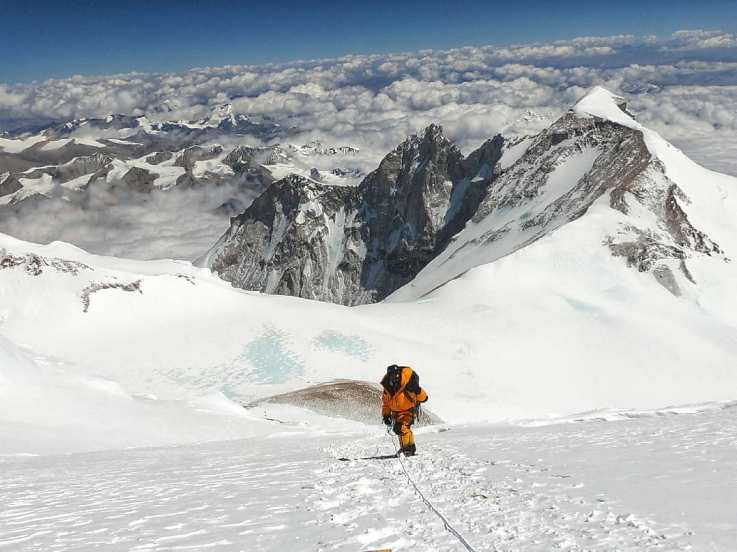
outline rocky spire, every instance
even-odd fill
[[[465,161],[460,150],[445,137],[441,126],[431,124],[420,134],[411,136],[386,156],[357,188],[332,187],[291,176],[276,183],[240,216],[234,219],[229,230],[208,255],[210,267],[238,287],[349,304],[357,304],[380,300],[411,280],[438,252],[453,232],[449,228],[460,228],[473,213],[490,178],[477,178],[483,164],[495,164],[500,154],[501,140]]]

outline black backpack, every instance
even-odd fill
[[[384,388],[391,395],[395,395],[398,391],[401,385],[401,378],[402,368],[396,365],[389,365],[387,369],[386,373],[381,383]]]
[[[399,390],[401,386],[401,379],[403,367],[396,365],[391,365],[387,367],[387,371],[381,383],[390,395],[396,394]],[[416,394],[420,393],[419,376],[414,370],[405,389]]]

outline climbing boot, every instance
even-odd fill
[[[414,456],[416,453],[416,446],[413,442],[413,444],[408,445],[400,449],[399,453],[405,456],[406,457],[410,456]]]

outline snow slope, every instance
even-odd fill
[[[414,365],[431,395],[433,412],[452,422],[542,417],[602,408],[648,408],[691,402],[733,399],[737,381],[733,360],[737,355],[734,322],[714,315],[694,301],[675,298],[652,279],[630,269],[593,243],[562,262],[555,255],[577,229],[569,225],[512,256],[470,272],[420,301],[353,308],[236,290],[206,271],[181,261],[134,261],[92,255],[64,243],[39,246],[0,235],[0,250],[5,250],[0,269],[0,335],[85,382],[107,382],[96,389],[101,403],[116,392],[123,397],[154,397],[154,405],[171,400],[192,409],[193,400],[221,393],[235,404],[338,377],[376,381],[389,362]],[[5,395],[21,402],[26,393],[21,386],[5,386]],[[35,420],[54,425],[55,411],[40,410]],[[27,443],[26,453],[45,448],[42,440]],[[3,420],[14,423],[29,413],[4,415]],[[140,408],[141,400],[125,398],[127,404]],[[99,442],[99,448],[116,445],[112,442]]]
[[[42,134],[35,135],[21,138],[4,138],[0,137],[0,151],[7,153],[19,153],[27,149],[40,142],[47,140],[47,138]]]
[[[556,203],[567,194],[575,199],[597,158],[597,151],[584,145],[563,153],[557,164],[538,182],[534,182],[540,161],[533,154],[517,158],[510,178],[494,185],[486,201],[491,213],[483,217],[477,216],[455,237],[448,247],[423,269],[412,282],[392,295],[390,301],[404,301],[418,298],[474,268],[491,263],[522,250],[536,239],[549,240],[550,234],[564,224],[568,231],[567,240],[555,254],[563,263],[580,248],[593,249],[632,232],[657,237],[667,232],[657,214],[640,204],[640,198],[627,189],[628,184],[624,178],[624,198],[631,198],[625,209],[615,209],[611,195],[617,191],[610,189],[589,206],[583,196],[577,206],[588,213],[576,221],[577,214],[556,209]],[[696,164],[656,133],[639,124],[619,106],[624,101],[601,87],[595,87],[574,106],[569,114],[582,120],[594,118],[615,123],[641,133],[651,159],[640,177],[649,181],[645,185],[656,197],[674,183],[686,194],[677,201],[692,225],[719,245],[726,254],[721,259],[698,253],[687,257],[686,264],[694,267],[693,283],[687,277],[677,278],[680,288],[697,301],[707,301],[711,307],[725,311],[737,307],[737,294],[731,293],[737,283],[737,265],[729,262],[737,253],[737,178],[713,172]],[[515,178],[532,180],[537,187],[517,189]],[[553,213],[552,221],[542,217],[543,223],[536,222],[546,211]],[[714,296],[728,299],[722,310]],[[528,201],[518,201],[518,195],[531,195]],[[543,141],[550,136],[543,132],[536,141]],[[596,139],[597,129],[593,128],[592,139]],[[546,248],[556,247],[546,240]],[[570,139],[556,147],[562,148]]]
[[[39,454],[145,446],[232,439],[273,433],[276,428],[257,413],[249,413],[219,393],[184,400],[157,400],[151,395],[132,395],[115,381],[99,376],[86,375],[63,363],[31,355],[0,336],[0,455]]]
[[[0,548],[25,551],[70,550],[251,550],[255,551],[310,550],[378,550],[444,552],[464,549],[412,491],[398,460],[338,462],[335,456],[356,456],[392,450],[388,437],[376,435],[345,435],[315,438],[298,435],[175,447],[40,457],[0,457],[0,503],[6,505],[0,518]],[[617,422],[598,421],[529,428],[478,425],[418,435],[419,456],[403,460],[407,471],[425,495],[477,551],[501,552],[566,550],[623,551],[732,551],[737,534],[733,518],[737,502],[737,465],[733,460],[737,431],[737,408],[727,406],[697,414],[644,416]]]
[[[15,550],[158,550],[218,548],[222,550],[457,550],[459,544],[411,490],[404,470],[477,550],[731,550],[737,537],[733,516],[737,500],[734,454],[737,425],[737,300],[735,179],[706,171],[620,110],[611,94],[597,88],[575,107],[576,116],[605,118],[642,132],[648,151],[663,168],[653,185],[677,184],[685,194],[678,199],[690,222],[720,245],[719,255],[688,250],[686,272],[672,266],[680,294],[612,254],[607,241],[634,230],[660,232],[656,214],[633,201],[627,211],[612,209],[611,197],[601,196],[578,218],[555,217],[543,238],[520,224],[491,245],[477,238],[543,214],[592,171],[602,150],[595,141],[578,148],[559,142],[559,160],[531,201],[469,224],[443,254],[387,302],[354,308],[239,290],[185,261],[139,261],[94,255],[66,243],[32,244],[0,233],[0,505],[0,548]],[[378,428],[279,404],[242,408],[255,399],[337,378],[377,381],[389,363],[409,364],[418,370],[434,411],[450,424],[418,429],[419,457],[402,460],[337,462],[336,458],[391,452],[397,445]],[[536,144],[526,142],[508,158],[510,171]]]
[[[0,336],[7,355],[24,356],[38,375],[35,388],[40,403],[47,390],[50,405],[65,395],[82,397],[80,405],[115,404],[138,422],[149,416],[163,416],[179,428],[161,442],[199,440],[203,433],[189,432],[188,416],[199,419],[199,400],[215,400],[230,420],[243,415],[238,406],[266,396],[338,378],[377,381],[387,363],[403,363],[416,367],[431,396],[433,412],[451,423],[542,418],[598,409],[648,409],[677,404],[734,399],[737,386],[737,263],[730,261],[737,250],[735,179],[707,171],[631,119],[608,92],[596,89],[575,107],[578,117],[596,116],[641,129],[650,153],[688,197],[682,201],[690,221],[718,244],[723,253],[711,255],[689,250],[687,261],[690,280],[673,267],[681,293],[675,294],[646,272],[640,272],[612,253],[605,242],[634,226],[659,232],[654,215],[634,202],[628,212],[614,209],[605,193],[575,220],[551,218],[551,231],[538,239],[523,224],[491,244],[475,239],[478,235],[544,212],[597,163],[598,143],[572,148],[566,140],[558,144],[556,164],[533,199],[467,225],[449,248],[388,302],[353,308],[238,290],[204,270],[182,261],[137,261],[93,255],[61,241],[41,246],[0,234]],[[33,410],[24,399],[30,384],[4,385],[5,398],[18,404],[1,411],[0,430],[18,436],[15,424],[27,417],[38,427],[53,427],[62,408]],[[65,424],[70,450],[131,445],[122,430],[98,440],[99,428],[91,427],[80,413]],[[13,450],[32,452],[48,448],[41,436],[16,442]],[[235,419],[232,433],[212,432],[213,439],[250,432],[257,422]],[[154,436],[141,438],[138,443],[156,444]]]

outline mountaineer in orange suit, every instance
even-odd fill
[[[411,367],[392,365],[387,367],[387,371],[381,382],[383,388],[382,407],[383,422],[388,426],[393,425],[393,431],[399,436],[401,449],[397,452],[411,457],[417,452],[411,426],[414,422],[419,410],[419,405],[428,400],[428,394],[419,386],[419,376]]]

